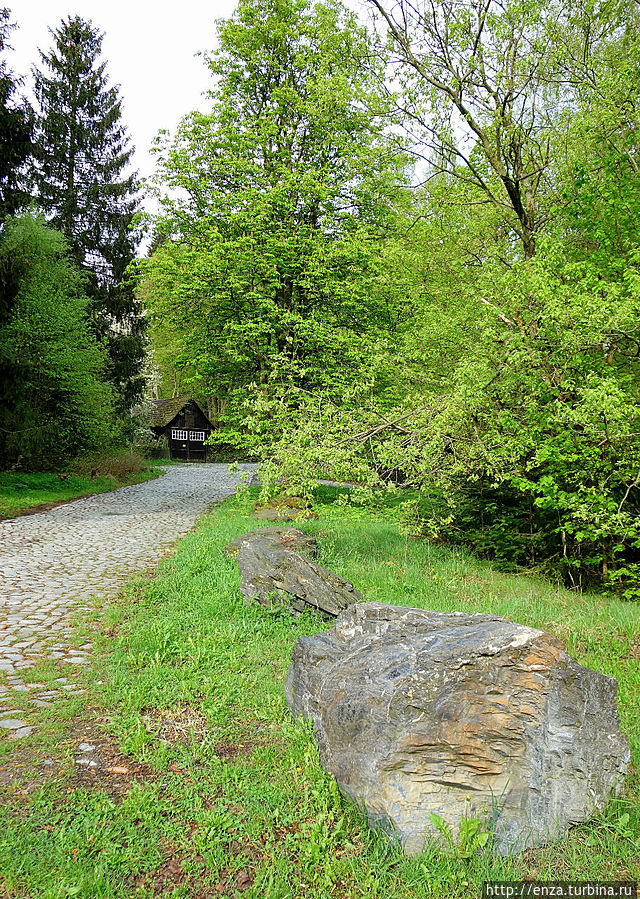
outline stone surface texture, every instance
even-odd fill
[[[258,529],[238,539],[236,558],[241,574],[241,589],[246,601],[254,600],[263,605],[271,605],[273,601],[290,605],[294,612],[298,613],[308,606],[334,616],[352,604],[362,600],[362,595],[345,579],[305,557],[315,553],[315,541],[296,528],[266,528]],[[289,540],[283,538],[283,532],[298,535]],[[300,551],[286,547],[296,544]],[[279,532],[274,540],[273,532]]]
[[[289,526],[282,527],[264,527],[239,536],[226,546],[224,552],[228,558],[236,558],[242,545],[259,540],[263,545],[278,549],[285,549],[294,551],[312,559],[317,556],[317,540],[298,528]]]
[[[495,849],[505,855],[558,839],[570,824],[586,820],[620,789],[629,761],[628,739],[620,731],[616,705],[617,681],[572,661],[554,636],[486,614],[439,613],[376,603],[360,603],[341,613],[330,631],[297,641],[284,687],[291,712],[312,719],[323,766],[334,775],[342,791],[366,809],[370,822],[399,837],[408,855],[420,854],[427,839],[437,836],[428,813],[443,817],[457,840],[462,815],[481,818],[495,834]]]
[[[44,512],[0,522],[0,733],[23,737],[31,730],[21,716],[1,711],[8,704],[15,704],[20,695],[33,709],[44,709],[55,699],[81,691],[78,675],[90,662],[91,642],[75,646],[72,615],[87,608],[89,598],[110,595],[122,587],[134,572],[156,564],[176,539],[186,534],[211,504],[232,494],[246,472],[255,472],[255,465],[241,465],[238,472],[231,476],[227,465],[193,463],[167,467],[165,474],[158,479],[78,500]],[[61,675],[50,685],[38,683],[28,677],[27,670],[43,659],[55,660]]]

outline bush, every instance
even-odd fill
[[[83,278],[69,258],[64,237],[29,214],[6,221],[0,240],[0,433],[4,436],[0,448],[0,466],[16,465],[29,469],[57,468],[81,452],[102,450],[113,440],[115,426],[112,393],[104,378],[107,356],[90,331],[86,315],[87,301],[83,291]]]
[[[88,455],[77,460],[73,467],[76,474],[83,476],[92,476],[111,477],[119,481],[124,481],[138,474],[146,469],[148,465],[142,455],[136,451],[128,449],[117,452],[105,452]]]

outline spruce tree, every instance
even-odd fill
[[[138,183],[130,168],[133,151],[124,125],[118,87],[109,85],[105,62],[100,60],[103,35],[92,23],[76,16],[65,19],[53,33],[53,45],[48,54],[41,51],[42,70],[34,69],[36,95],[39,106],[35,147],[34,186],[38,201],[51,225],[63,232],[77,262],[88,274],[87,292],[91,301],[89,311],[95,332],[106,343],[109,354],[109,377],[115,387],[120,412],[128,410],[141,395],[144,383],[141,373],[144,355],[145,333],[144,319],[125,271],[134,259],[138,236],[132,226],[139,204]]]
[[[0,8],[0,221],[4,221],[7,215],[13,214],[24,202],[27,196],[21,183],[22,169],[32,150],[33,111],[25,99],[16,99],[16,91],[21,82],[10,70],[4,57],[7,49],[9,49],[8,38],[15,25],[10,21],[10,11],[6,8]]]

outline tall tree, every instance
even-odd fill
[[[185,119],[174,142],[165,147],[159,181],[173,189],[158,229],[173,237],[160,245],[151,259],[147,291],[149,307],[165,332],[170,328],[172,361],[190,369],[193,379],[206,396],[214,394],[235,411],[226,420],[234,420],[244,440],[256,435],[261,421],[273,432],[278,408],[285,418],[299,401],[302,392],[326,390],[337,398],[344,393],[346,373],[360,367],[371,329],[390,320],[388,307],[372,287],[377,274],[379,241],[388,226],[405,159],[392,148],[384,133],[383,109],[370,77],[371,47],[367,34],[339,3],[304,0],[241,0],[235,15],[219,24],[219,51],[208,60],[216,82],[211,115],[195,113]],[[245,403],[252,396],[261,407],[249,426]],[[271,418],[265,410],[272,398]]]
[[[545,5],[535,0],[434,0],[430,2],[371,0],[384,18],[401,62],[396,78],[406,86],[405,113],[428,145],[429,181],[401,256],[417,241],[407,285],[416,299],[397,351],[399,376],[404,392],[396,409],[351,406],[347,411],[308,406],[306,421],[300,414],[274,453],[279,486],[314,464],[320,475],[365,481],[367,473],[397,471],[425,488],[424,508],[436,533],[468,542],[505,564],[547,565],[574,586],[600,583],[636,599],[640,595],[640,230],[638,226],[640,153],[638,12],[628,2],[589,0]],[[442,489],[448,503],[438,510],[434,483]]]
[[[410,0],[368,0],[384,25],[397,61],[396,76],[405,88],[403,112],[419,146],[426,149],[429,169],[452,175],[472,185],[484,201],[493,204],[518,239],[527,259],[535,255],[536,239],[548,221],[548,209],[539,202],[551,164],[550,142],[558,112],[558,85],[549,79],[548,22],[559,13],[542,0],[441,0],[429,3],[415,3]]]
[[[26,161],[32,152],[33,111],[25,98],[17,99],[16,91],[20,81],[9,68],[5,57],[10,33],[16,26],[10,22],[10,11],[6,8],[0,8],[0,197],[0,222],[8,215],[13,214],[26,199],[26,194],[21,183],[21,172]]]
[[[118,393],[120,411],[128,410],[143,391],[141,372],[144,355],[144,321],[126,270],[134,259],[138,235],[132,226],[139,204],[137,179],[129,170],[133,151],[123,123],[118,86],[109,86],[105,63],[100,58],[103,36],[92,24],[76,16],[65,19],[53,33],[53,46],[49,53],[41,52],[42,70],[34,69],[36,93],[40,109],[37,125],[34,184],[39,202],[51,224],[63,232],[77,262],[89,275],[90,313],[96,333],[106,342],[110,359],[109,376]]]

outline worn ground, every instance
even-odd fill
[[[244,465],[232,476],[227,465],[193,464],[167,467],[166,474],[155,480],[88,497],[41,513],[0,522],[0,729],[13,739],[31,734],[33,725],[23,710],[15,709],[16,693],[27,694],[34,709],[44,708],[65,692],[72,694],[82,690],[75,677],[78,667],[87,665],[92,643],[74,644],[71,616],[83,610],[91,596],[106,596],[118,590],[134,572],[153,565],[177,539],[187,533],[211,504],[229,496],[244,477],[252,475],[256,466]],[[25,676],[27,671],[47,660],[64,664],[44,683]]]

